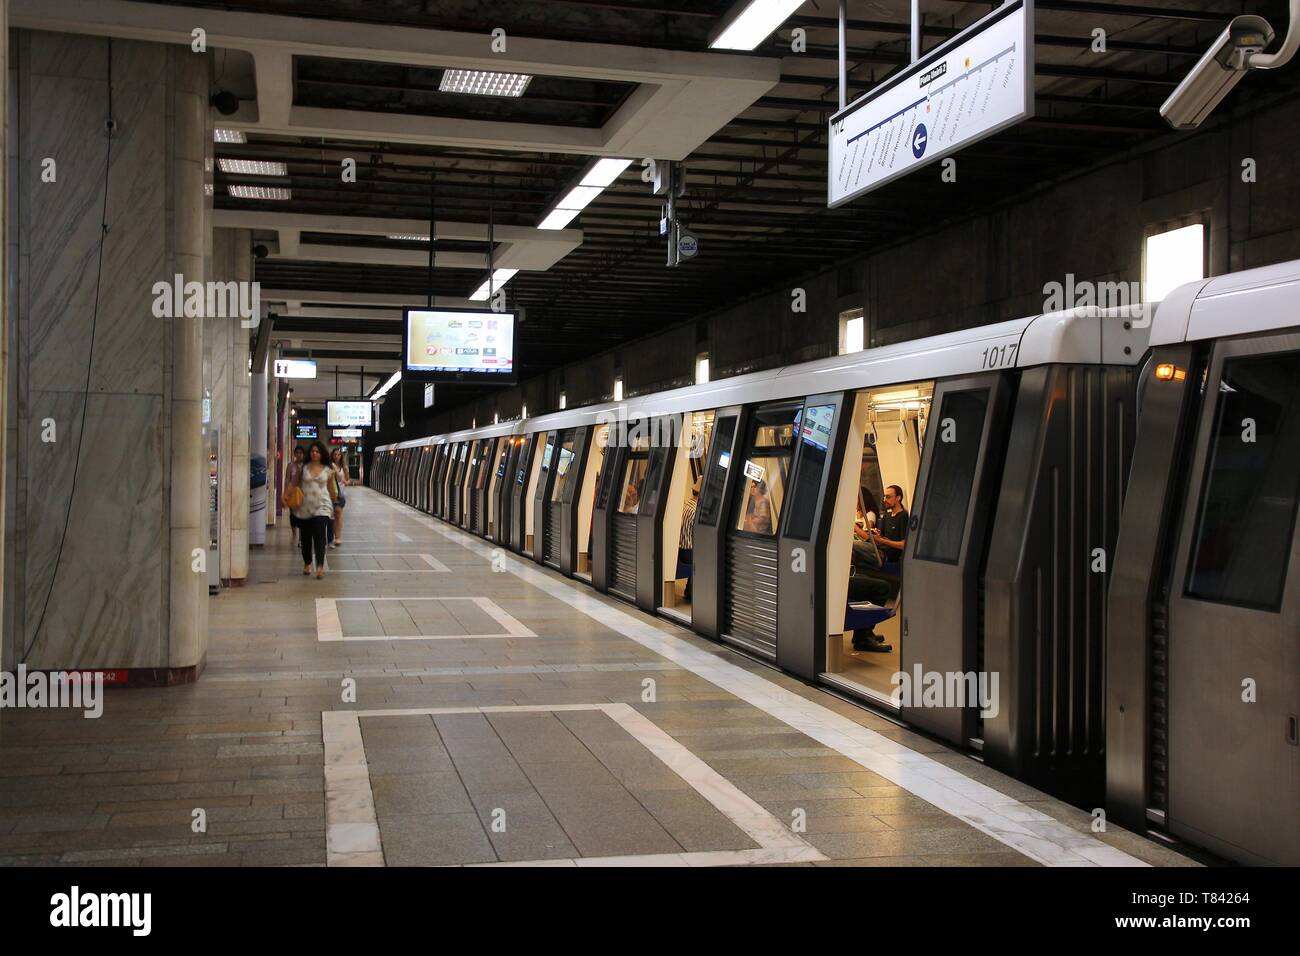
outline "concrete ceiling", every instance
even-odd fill
[[[341,369],[399,356],[394,335],[401,305],[422,304],[431,290],[440,302],[461,303],[487,272],[487,223],[493,222],[493,263],[523,269],[506,287],[510,303],[527,314],[520,331],[521,374],[536,374],[941,224],[987,208],[1123,151],[1174,135],[1157,116],[1158,105],[1232,15],[1260,11],[1280,28],[1287,20],[1283,0],[1035,0],[1036,117],[961,152],[959,183],[942,186],[936,176],[910,176],[836,210],[825,209],[827,117],[836,110],[836,2],[810,0],[753,54],[710,53],[707,40],[734,0],[225,0],[203,3],[114,0],[9,0],[12,25],[186,43],[201,25],[213,57],[213,87],[238,95],[240,110],[218,124],[246,132],[246,144],[218,144],[217,157],[285,162],[292,200],[273,204],[229,196],[230,185],[266,183],[266,177],[216,173],[217,224],[250,228],[271,253],[256,264],[264,298],[276,300],[285,348],[324,353]],[[535,228],[548,207],[595,155],[686,160],[689,177],[681,216],[701,240],[701,256],[669,271],[657,229],[662,205],[632,166],[560,234]],[[909,0],[848,0],[849,96],[859,95],[907,62]],[[537,77],[523,96],[512,102],[439,93],[438,79],[448,67],[522,71]],[[930,48],[998,4],[926,0],[924,46]],[[1244,81],[1233,99],[1296,91],[1296,70]],[[437,262],[430,290],[427,244],[386,238],[427,233],[432,177],[438,229]],[[357,184],[340,183],[339,162],[357,159]],[[1092,30],[1107,31],[1108,53],[1091,52]],[[506,30],[506,52],[491,52],[491,33]],[[806,50],[791,52],[793,29],[806,31]]]

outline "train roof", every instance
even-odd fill
[[[380,446],[378,451],[589,425],[619,419],[631,420],[977,373],[995,368],[1027,368],[1045,364],[1137,365],[1150,346],[1296,326],[1295,306],[1300,290],[1300,260],[1183,284],[1164,300],[1149,307],[1100,309],[1091,307],[1046,313],[674,389],[507,422]],[[1246,308],[1242,296],[1251,297]]]

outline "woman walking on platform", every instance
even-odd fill
[[[314,569],[318,579],[324,578],[327,530],[334,514],[334,503],[339,494],[334,469],[330,466],[325,446],[318,441],[309,446],[306,463],[299,476],[299,486],[303,494],[303,502],[299,509],[304,575],[310,575]]]
[[[346,500],[344,489],[349,483],[347,472],[346,460],[342,449],[335,449],[331,455],[331,466],[334,472],[338,494],[336,503],[331,546],[336,548],[343,543],[342,538]]]

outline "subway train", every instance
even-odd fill
[[[1300,261],[1184,284],[1157,305],[1049,313],[718,381],[376,448],[370,478],[377,490],[599,590],[862,702],[968,752],[978,760],[1139,832],[1154,832],[1244,863],[1300,865],[1300,572],[1295,522],[1300,483]]]

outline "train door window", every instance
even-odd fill
[[[532,444],[534,439],[531,434],[522,439],[522,448],[518,458],[518,466],[516,472],[516,486],[525,486],[527,479],[527,468]]]
[[[819,405],[804,408],[798,426],[800,441],[799,456],[792,489],[791,505],[787,522],[787,534],[799,540],[810,540],[834,421],[835,407],[831,405]]]
[[[597,491],[596,508],[603,510],[608,507],[611,490],[615,483],[615,473],[613,465],[618,459],[618,448],[611,450],[607,448],[602,459],[601,472],[597,480]]]
[[[499,479],[503,478],[506,472],[509,452],[513,441],[509,438],[504,438],[500,440],[500,445],[497,458],[496,477]]]
[[[764,536],[775,536],[778,530],[792,454],[792,440],[799,406],[783,405],[762,407],[755,412],[750,428],[750,434],[740,464],[743,469],[742,480],[738,486],[739,506],[736,510],[734,530]]]
[[[918,534],[914,555],[918,559],[955,564],[959,557],[976,469],[983,426],[989,400],[989,391],[985,390],[948,392],[939,409],[939,421],[942,434],[932,453],[925,512]]]
[[[1189,597],[1277,612],[1282,601],[1300,491],[1300,352],[1228,359],[1224,363],[1218,386],[1218,400],[1193,544],[1186,591]]]
[[[544,483],[549,472],[554,452],[555,440],[555,433],[553,432],[547,435],[542,458],[541,467],[542,482]]]
[[[549,499],[553,504],[563,501],[563,494],[573,471],[571,466],[575,456],[574,448],[576,438],[573,431],[567,431],[561,435],[558,450],[558,457],[556,461],[556,476]]]
[[[625,459],[618,501],[618,512],[625,514],[633,514],[637,513],[649,464],[649,436],[639,434],[632,434]],[[639,428],[632,431],[639,432]]]
[[[712,444],[713,449],[701,487],[696,520],[705,526],[714,527],[719,519],[726,476],[730,468],[733,442],[737,425],[737,417],[729,416],[722,419],[716,426],[716,437]]]

